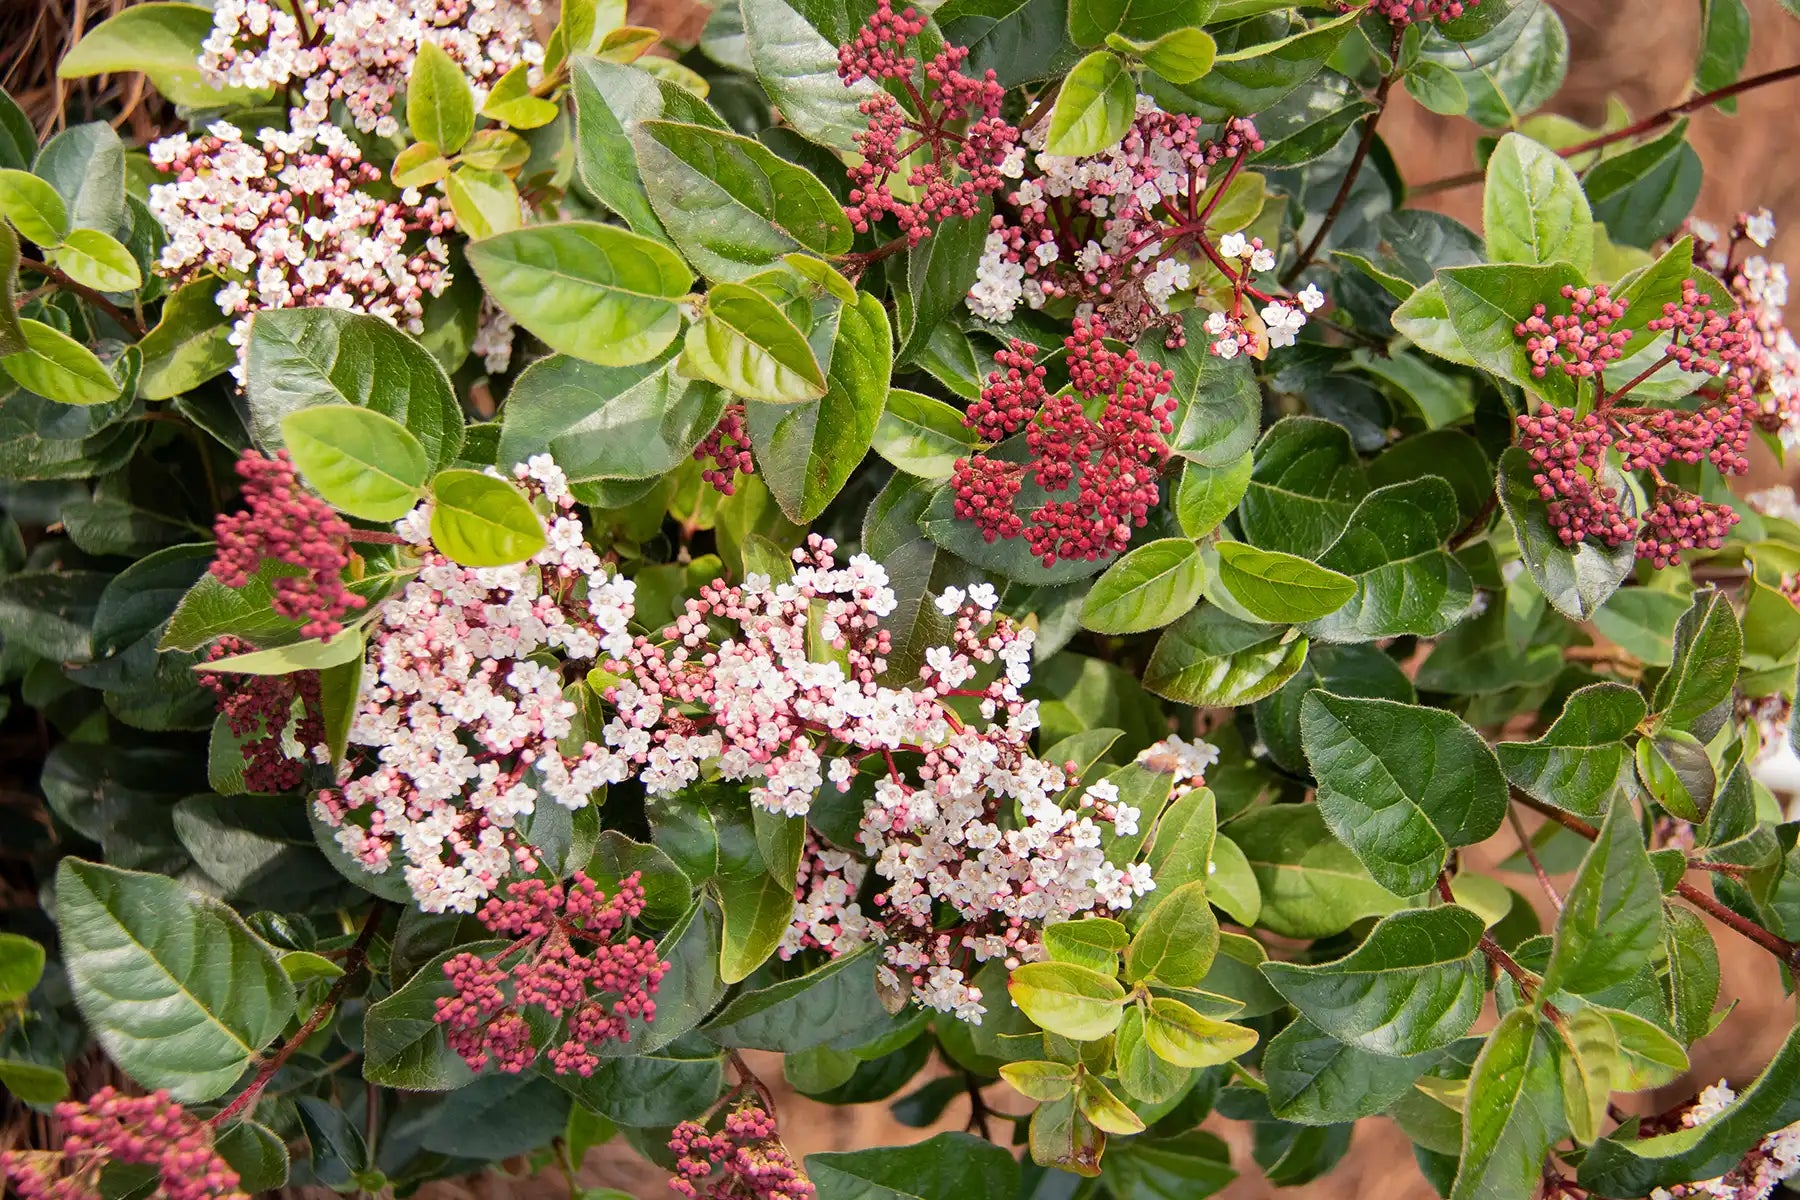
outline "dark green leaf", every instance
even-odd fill
[[[1532,481],[1533,465],[1525,451],[1513,447],[1502,454],[1499,475],[1499,496],[1517,537],[1526,570],[1555,609],[1574,620],[1583,620],[1593,615],[1613,595],[1636,561],[1632,542],[1611,548],[1589,540],[1567,547],[1549,525],[1546,506]]]
[[[1276,690],[1297,672],[1307,653],[1307,640],[1275,627],[1244,622],[1211,605],[1201,605],[1162,633],[1144,670],[1144,688],[1178,702],[1204,707],[1248,704]]]
[[[1339,425],[1312,417],[1287,417],[1272,426],[1257,444],[1251,482],[1237,512],[1247,542],[1262,548],[1308,557],[1319,555],[1337,539],[1368,487],[1348,431]]]
[[[1630,750],[1624,741],[1645,717],[1646,708],[1637,690],[1618,683],[1599,683],[1574,691],[1549,729],[1534,742],[1503,742],[1496,745],[1496,754],[1511,783],[1538,799],[1586,816],[1600,815],[1609,800],[1626,783],[1632,770]]]
[[[1431,636],[1444,632],[1468,611],[1474,593],[1465,569],[1443,546],[1457,529],[1458,517],[1454,492],[1439,476],[1427,475],[1407,482],[1385,486],[1368,493],[1353,511],[1341,535],[1319,557],[1319,565],[1354,579],[1355,592],[1345,605],[1306,626],[1309,634],[1323,641],[1371,641],[1408,634]]]
[[[1292,1022],[1267,1044],[1262,1065],[1271,1110],[1279,1119],[1310,1125],[1334,1124],[1375,1115],[1409,1093],[1414,1082],[1434,1063],[1430,1055],[1397,1058],[1376,1054],[1336,1039],[1303,1017]]]
[[[1719,722],[1707,719],[1714,709],[1730,697],[1737,674],[1744,636],[1727,595],[1713,588],[1696,593],[1692,605],[1676,625],[1672,664],[1657,685],[1653,701],[1660,726],[1692,731],[1710,737]]]
[[[912,1146],[807,1155],[804,1165],[818,1191],[819,1200],[968,1200],[972,1197],[1008,1197],[1018,1190],[1018,1166],[1012,1155],[997,1145],[965,1133],[946,1132]]]
[[[1663,938],[1661,888],[1631,805],[1622,799],[1613,804],[1568,893],[1557,922],[1555,946],[1545,972],[1544,987],[1590,995],[1634,976]]]

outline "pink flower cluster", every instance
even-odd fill
[[[1620,357],[1631,336],[1630,330],[1610,328],[1627,312],[1627,301],[1613,299],[1606,284],[1590,288],[1565,285],[1560,294],[1571,303],[1569,314],[1558,314],[1546,321],[1547,309],[1544,304],[1535,305],[1533,313],[1515,327],[1515,335],[1525,339],[1526,349],[1532,360],[1532,375],[1543,379],[1552,361],[1566,374],[1575,378],[1589,378],[1601,371],[1607,363]]]
[[[329,124],[301,133],[264,128],[252,144],[238,128],[221,119],[196,139],[180,132],[150,144],[151,163],[174,179],[150,188],[148,204],[168,235],[156,270],[179,284],[210,275],[224,281],[215,298],[223,312],[240,318],[230,338],[244,348],[249,314],[266,309],[324,306],[380,316],[412,334],[422,332],[425,299],[441,294],[450,282],[449,249],[441,236],[453,226],[452,213],[439,199],[407,189],[391,200],[367,190],[382,177],[347,134]]]
[[[290,744],[303,754],[325,743],[320,678],[315,670],[282,675],[245,675],[199,670],[197,680],[218,698],[218,708],[232,736],[240,740],[245,764],[243,786],[247,792],[269,794],[291,792],[302,786],[305,758],[289,755]],[[216,641],[205,656],[209,662],[256,649],[248,643],[229,635]]]
[[[215,520],[216,556],[209,571],[229,587],[244,588],[267,560],[299,570],[299,574],[281,574],[272,581],[273,607],[281,616],[303,621],[302,636],[331,638],[343,629],[342,617],[365,606],[365,599],[349,590],[341,576],[350,563],[351,526],[329,506],[301,486],[285,449],[270,458],[251,448],[240,456],[235,469],[243,481],[244,512],[220,514]]]
[[[1740,215],[1727,234],[1704,222],[1691,222],[1687,230],[1695,236],[1695,262],[1723,279],[1761,346],[1754,381],[1757,398],[1758,426],[1777,435],[1790,450],[1800,448],[1800,348],[1786,324],[1784,311],[1789,295],[1788,273],[1783,263],[1771,262],[1761,252],[1773,239],[1777,228],[1767,209]]]
[[[420,45],[432,41],[460,66],[476,90],[478,102],[505,73],[520,66],[535,74],[544,50],[534,38],[533,18],[543,10],[542,0],[295,0],[292,4],[265,0],[218,0],[213,6],[213,25],[198,62],[202,78],[212,85],[261,91],[299,89],[292,127],[303,132],[329,125],[332,103],[341,103],[358,130],[386,138],[402,132],[393,110],[396,97],[403,93]]]
[[[100,1173],[109,1162],[155,1167],[157,1200],[248,1200],[237,1173],[214,1151],[211,1129],[202,1121],[190,1115],[163,1090],[143,1097],[127,1097],[111,1087],[103,1087],[84,1101],[63,1102],[55,1108],[65,1136],[60,1152],[9,1151],[0,1155],[0,1174],[21,1200],[98,1200],[101,1194]]]
[[[718,1132],[709,1132],[704,1124],[685,1121],[673,1130],[668,1146],[676,1158],[675,1177],[670,1180],[670,1189],[692,1200],[809,1200],[817,1194],[813,1185],[780,1141],[774,1117],[756,1101],[746,1100],[728,1112]]]
[[[794,915],[778,951],[784,961],[807,949],[822,949],[835,957],[868,942],[876,932],[855,900],[867,873],[868,865],[851,853],[832,847],[809,828],[797,873]]]
[[[598,1048],[607,1043],[630,1041],[630,1019],[654,1020],[654,995],[670,964],[659,959],[655,942],[632,935],[618,940],[628,921],[643,913],[644,892],[636,872],[623,880],[610,900],[579,870],[567,886],[529,879],[508,884],[505,899],[489,898],[476,915],[489,930],[518,940],[488,958],[465,951],[442,966],[455,994],[437,999],[435,1020],[446,1028],[447,1044],[478,1072],[492,1061],[505,1073],[520,1073],[537,1058],[524,1008],[538,1008],[552,1020],[566,1019],[563,1041],[548,1054],[555,1073],[590,1076],[599,1064]]]
[[[1366,0],[1365,8],[1389,20],[1393,24],[1402,26],[1420,22],[1457,19],[1478,6],[1481,0]],[[1358,6],[1346,0],[1339,0],[1338,8],[1348,11]]]
[[[584,807],[598,787],[625,778],[622,765],[595,743],[560,745],[573,734],[576,705],[564,696],[561,665],[626,653],[634,583],[608,574],[585,538],[565,477],[546,454],[516,467],[514,475],[549,512],[546,546],[526,563],[497,568],[467,568],[450,561],[430,545],[428,508],[422,506],[395,525],[418,551],[418,574],[383,610],[371,633],[362,691],[338,785],[320,792],[314,808],[345,850],[372,872],[385,871],[397,853],[409,885],[424,911],[472,911],[517,864],[532,870],[536,859],[514,830],[545,796],[571,810]]]
[[[1124,550],[1159,499],[1158,478],[1171,453],[1163,438],[1173,431],[1172,373],[1126,349],[1122,354],[1105,346],[1107,327],[1099,320],[1076,319],[1065,345],[1073,393],[1045,394],[1040,368],[1029,367],[1037,347],[1015,340],[980,396],[965,415],[965,424],[986,436],[1011,434],[1025,424],[1029,463],[1013,463],[981,452],[956,462],[951,480],[957,518],[974,522],[987,541],[1023,536],[1046,567],[1062,559],[1092,560]],[[1014,508],[1027,474],[1050,494],[1075,489],[1075,499],[1049,499],[1024,519]],[[1099,416],[1090,416],[1083,401],[1100,403]]]
[[[849,167],[851,203],[845,211],[856,231],[865,232],[884,217],[893,217],[910,244],[917,245],[943,220],[976,216],[981,196],[1001,189],[1008,173],[1017,175],[1019,130],[999,117],[1005,92],[991,69],[978,79],[961,71],[969,51],[947,44],[920,70],[917,58],[906,52],[908,43],[924,30],[927,18],[909,7],[896,15],[889,0],[877,0],[876,12],[851,42],[839,49],[839,75],[846,87],[866,79],[898,82],[912,104],[910,112],[891,91],[877,91],[859,106],[868,126],[855,137],[862,160]],[[908,199],[893,192],[892,179],[903,172]]]
[[[735,477],[739,474],[754,474],[755,462],[752,456],[744,405],[733,404],[726,407],[717,426],[694,448],[693,458],[705,465],[701,471],[702,480],[724,495],[733,495]]]

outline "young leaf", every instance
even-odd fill
[[[1070,963],[1109,975],[1117,975],[1120,951],[1125,949],[1130,939],[1123,925],[1109,918],[1095,917],[1062,922],[1046,927],[1043,934],[1045,951],[1051,961]]]
[[[1100,1131],[1118,1135],[1129,1135],[1143,1132],[1145,1125],[1142,1119],[1120,1100],[1097,1078],[1088,1075],[1083,1077],[1076,1093],[1076,1108]]]
[[[1115,55],[1103,49],[1086,56],[1064,80],[1051,113],[1046,149],[1049,154],[1076,156],[1094,155],[1117,144],[1128,131],[1135,116],[1136,89],[1124,63]]]
[[[1612,804],[1597,839],[1585,857],[1557,921],[1556,940],[1543,980],[1546,990],[1561,989],[1588,996],[1634,976],[1663,938],[1661,889],[1630,802],[1620,797]]]
[[[0,1004],[12,1004],[23,1000],[36,986],[42,975],[45,961],[44,947],[31,939],[18,934],[0,932]]]
[[[626,365],[652,359],[674,340],[682,325],[678,304],[693,283],[693,273],[667,245],[619,228],[590,222],[570,222],[522,228],[469,245],[468,260],[496,303],[552,348],[601,365]]]
[[[1220,582],[1240,604],[1259,619],[1280,623],[1301,623],[1326,616],[1347,604],[1358,588],[1353,579],[1296,556],[1263,550],[1241,543],[1223,540],[1217,544]]]
[[[228,656],[196,664],[195,669],[233,674],[280,675],[309,670],[322,670],[363,659],[364,637],[361,628],[354,628],[327,640],[314,639],[283,646]]]
[[[187,3],[153,2],[129,6],[87,31],[57,65],[57,78],[64,79],[142,72],[168,101],[191,108],[214,108],[253,99],[258,93],[246,88],[219,89],[205,82],[197,65],[205,41],[213,31],[214,15],[207,6]]]
[[[1486,987],[1486,960],[1477,947],[1486,925],[1477,914],[1454,904],[1405,911],[1382,918],[1359,948],[1339,960],[1308,966],[1276,962],[1263,963],[1262,974],[1311,1022],[1338,1040],[1372,1053],[1404,1057],[1442,1048],[1466,1034],[1480,1010]]]
[[[1182,1002],[1158,995],[1150,1000],[1144,1026],[1145,1043],[1156,1056],[1174,1065],[1195,1068],[1222,1065],[1250,1051],[1259,1039],[1255,1030],[1204,1016]]]
[[[475,117],[474,94],[462,70],[441,47],[428,40],[421,40],[407,85],[407,119],[414,141],[434,144],[444,155],[455,155],[473,133]]]
[[[20,324],[28,349],[0,357],[0,367],[20,386],[49,400],[68,405],[94,405],[117,399],[122,386],[95,354],[80,342],[50,325],[31,319],[21,319]]]
[[[1632,758],[1625,740],[1645,718],[1647,708],[1636,689],[1617,683],[1597,683],[1571,693],[1550,729],[1534,742],[1499,742],[1494,749],[1510,783],[1536,798],[1585,816],[1599,816],[1607,801],[1628,781]]]
[[[1170,504],[1183,533],[1192,538],[1201,538],[1215,530],[1237,506],[1246,493],[1251,479],[1253,460],[1251,453],[1247,451],[1226,466],[1210,467],[1191,461],[1184,464]]]
[[[1051,962],[1026,963],[1013,970],[1008,986],[1014,1002],[1031,1020],[1046,1031],[1079,1041],[1091,1041],[1105,1036],[1117,1028],[1127,994],[1114,977],[1072,964]]]
[[[1004,1064],[1000,1069],[1001,1077],[1023,1095],[1038,1102],[1051,1102],[1067,1096],[1073,1088],[1076,1077],[1075,1068],[1061,1063],[1045,1061],[1024,1061]]]
[[[939,399],[897,388],[890,391],[872,440],[872,449],[901,472],[927,479],[947,479],[953,471],[956,460],[970,456],[976,443],[974,433],[965,425],[960,411]]]
[[[166,400],[186,392],[226,371],[237,362],[237,350],[229,341],[233,321],[216,304],[217,280],[203,279],[184,285],[165,298],[158,324],[138,343],[145,359],[139,380],[139,393],[145,400]]]
[[[704,379],[745,398],[776,403],[796,403],[821,397],[827,391],[826,378],[807,339],[782,310],[755,288],[740,283],[720,283],[707,292],[705,313],[687,332],[679,366],[688,377]]]
[[[519,194],[511,178],[502,172],[461,163],[445,180],[445,193],[450,202],[459,229],[472,239],[484,239],[518,230],[522,223]]]
[[[1125,54],[1134,55],[1159,76],[1176,85],[1192,83],[1208,73],[1216,59],[1217,45],[1211,35],[1196,26],[1169,30],[1151,42],[1135,41],[1116,33],[1106,35],[1106,46]]]
[[[411,510],[422,496],[430,471],[425,449],[402,424],[374,410],[348,405],[320,405],[289,412],[281,421],[283,437],[296,466],[307,483],[337,509],[366,520],[391,523]]]
[[[1488,160],[1484,198],[1484,225],[1488,255],[1491,261],[1545,264],[1563,260],[1582,272],[1588,270],[1593,254],[1593,218],[1580,181],[1560,154],[1518,133],[1504,135]]]
[[[293,989],[271,948],[252,934],[234,912],[218,901],[191,893],[173,879],[65,857],[57,871],[57,915],[66,969],[84,1019],[114,1061],[145,1087],[162,1088],[187,1104],[211,1099],[225,1092],[286,1024],[294,1009]]]
[[[46,259],[76,282],[101,292],[131,292],[140,287],[144,281],[138,264],[128,248],[110,235],[98,229],[72,229],[61,244],[46,252]]]
[[[1186,539],[1168,538],[1139,545],[1117,560],[1096,580],[1082,603],[1081,618],[1084,628],[1117,636],[1162,627],[1191,610],[1199,600],[1205,572],[1195,543]]]
[[[1397,895],[1414,895],[1429,890],[1447,863],[1449,848],[1481,842],[1499,830],[1508,802],[1507,785],[1492,751],[1478,733],[1447,711],[1377,699],[1341,697],[1315,690],[1303,699],[1300,722],[1305,753],[1318,782],[1317,807],[1329,826],[1360,858],[1376,880]]]
[[[1218,923],[1207,900],[1204,883],[1195,880],[1175,888],[1154,909],[1132,939],[1125,958],[1125,979],[1133,985],[1147,981],[1170,987],[1198,987],[1211,967],[1219,945]]]
[[[522,561],[537,553],[546,544],[543,523],[527,499],[512,483],[475,470],[456,469],[441,472],[431,480],[432,506],[430,521],[431,538],[438,550],[461,565],[477,567],[505,566]]]
[[[51,184],[26,171],[15,169],[0,169],[0,212],[24,237],[42,247],[49,248],[60,244],[69,231],[69,217],[63,199]]]
[[[1469,1077],[1460,1164],[1449,1200],[1521,1200],[1534,1194],[1540,1184],[1546,1151],[1567,1132],[1556,1048],[1556,1034],[1534,1009],[1523,1006],[1505,1015],[1488,1038]]]
[[[1308,641],[1273,627],[1242,621],[1211,605],[1202,605],[1181,618],[1162,633],[1144,670],[1144,688],[1178,702],[1204,707],[1244,705],[1274,692],[1298,671],[1307,654]]]

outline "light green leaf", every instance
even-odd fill
[[[520,562],[537,553],[546,544],[543,523],[523,493],[512,483],[475,470],[454,469],[441,472],[431,480],[432,506],[429,531],[436,548],[454,561],[470,567],[496,567]]]
[[[472,239],[484,239],[518,230],[523,222],[520,198],[513,180],[501,171],[459,164],[445,182],[445,193],[450,202],[458,230]]]
[[[46,253],[46,259],[77,283],[101,292],[129,292],[141,287],[143,280],[138,264],[128,248],[109,234],[96,229],[70,230],[62,243]]]
[[[93,405],[113,400],[120,395],[121,385],[93,352],[73,338],[50,325],[31,319],[21,319],[20,324],[27,346],[25,351],[0,357],[0,367],[20,386],[49,400],[68,405]]]
[[[682,325],[678,305],[694,281],[693,273],[672,250],[658,241],[615,227],[585,221],[527,227],[469,245],[468,260],[494,300],[522,325],[554,349],[603,365],[625,365],[652,359],[674,340]]]
[[[362,659],[364,647],[364,636],[360,628],[353,628],[328,640],[314,639],[283,646],[237,654],[196,664],[196,669],[232,674],[275,675],[311,670],[323,670]]]
[[[1136,89],[1124,63],[1115,55],[1102,49],[1085,57],[1064,80],[1050,116],[1046,151],[1052,155],[1083,156],[1097,154],[1117,144],[1128,131],[1135,116]]]
[[[282,418],[281,425],[287,448],[304,480],[338,510],[369,521],[393,522],[412,509],[422,495],[430,471],[425,449],[404,425],[375,410],[348,405],[318,405],[292,411]]]
[[[1280,623],[1298,623],[1323,617],[1341,608],[1357,591],[1356,581],[1297,556],[1261,550],[1240,542],[1222,541],[1216,545],[1220,560],[1219,579],[1234,598],[1259,619]]]
[[[1096,1040],[1117,1029],[1126,997],[1125,989],[1112,977],[1074,964],[1051,962],[1026,963],[1013,970],[1008,987],[1014,1002],[1035,1024],[1047,1031],[1079,1041]]]
[[[1205,571],[1196,545],[1188,539],[1170,538],[1139,545],[1113,563],[1096,580],[1083,601],[1081,611],[1082,626],[1102,634],[1123,635],[1163,627],[1192,609],[1199,602]]]
[[[53,247],[59,244],[69,231],[69,217],[62,198],[51,184],[26,171],[15,169],[0,170],[0,213],[26,238],[42,247]]]
[[[1556,1034],[1533,1008],[1521,1007],[1505,1015],[1489,1036],[1469,1077],[1460,1166],[1450,1194],[1452,1200],[1524,1200],[1537,1192],[1547,1151],[1566,1131],[1561,1081],[1557,1063]]]
[[[1202,1015],[1187,1005],[1172,998],[1159,996],[1151,999],[1144,1023],[1144,1036],[1147,1045],[1156,1056],[1174,1065],[1191,1068],[1204,1068],[1229,1062],[1253,1049],[1259,1037],[1255,1030]]]
[[[1588,269],[1593,255],[1593,218],[1581,182],[1560,154],[1518,133],[1504,135],[1488,160],[1484,196],[1484,226],[1488,256],[1494,262],[1516,262],[1541,265],[1559,261],[1570,263],[1581,273]]]
[[[1122,53],[1134,55],[1153,71],[1171,83],[1179,85],[1191,83],[1203,77],[1212,68],[1217,52],[1217,44],[1203,29],[1187,27],[1172,30],[1149,42],[1134,42],[1119,34],[1109,34],[1105,40],[1108,46]]]
[[[1073,1088],[1076,1075],[1074,1067],[1060,1063],[1045,1061],[1023,1061],[1004,1064],[1000,1069],[1001,1077],[1027,1098],[1040,1102],[1055,1101],[1068,1095]]]
[[[1244,705],[1274,692],[1299,670],[1308,649],[1307,639],[1273,627],[1244,622],[1211,605],[1201,605],[1162,633],[1144,670],[1144,688],[1170,699],[1201,707]]]
[[[217,89],[204,81],[197,66],[203,43],[213,30],[214,15],[209,7],[197,4],[152,2],[129,6],[87,31],[56,67],[60,79],[143,72],[164,97],[176,104],[192,108],[205,108],[244,102],[258,94],[246,89]]]
[[[1191,461],[1184,464],[1170,505],[1185,535],[1200,539],[1215,530],[1237,506],[1249,486],[1253,465],[1252,453],[1246,451],[1239,457],[1222,467],[1210,467]]]
[[[225,1092],[286,1024],[294,1009],[293,989],[271,948],[251,933],[234,912],[220,902],[190,893],[174,880],[65,857],[57,871],[57,920],[72,990],[88,1026],[114,1061],[145,1087],[165,1088],[180,1102],[207,1101]]]
[[[460,67],[434,42],[421,39],[409,78],[407,89],[407,119],[414,141],[434,144],[445,155],[456,155],[473,132],[475,117],[474,94]]]
[[[42,975],[45,961],[44,948],[34,940],[15,933],[0,932],[0,1004],[12,1004],[23,1000],[36,986]]]
[[[827,389],[825,375],[804,333],[765,295],[744,283],[720,283],[707,292],[705,313],[687,330],[679,369],[689,377],[704,379],[746,398],[774,403],[797,403],[823,396]]]
[[[952,474],[956,460],[970,456],[975,444],[974,434],[964,423],[961,412],[943,401],[914,392],[896,388],[890,391],[872,440],[872,449],[898,470],[927,479],[946,479]]]
[[[1219,945],[1219,927],[1207,899],[1205,884],[1196,880],[1175,887],[1156,907],[1132,939],[1125,958],[1125,979],[1133,985],[1147,980],[1170,987],[1198,987],[1211,967]]]
[[[1131,940],[1123,924],[1109,917],[1087,917],[1045,926],[1043,933],[1044,950],[1051,961],[1070,963],[1109,975],[1117,975],[1119,967],[1119,956]]]
[[[159,322],[138,344],[145,358],[139,381],[139,394],[146,400],[166,400],[194,388],[224,372],[237,362],[237,349],[229,343],[232,321],[216,304],[217,281],[204,279],[181,286],[164,300]]]

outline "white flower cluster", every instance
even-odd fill
[[[401,132],[393,101],[403,91],[422,42],[436,43],[469,76],[479,103],[499,78],[518,65],[534,68],[543,61],[543,47],[534,40],[532,17],[542,11],[541,0],[293,0],[289,5],[267,0],[215,0],[212,31],[203,44],[199,65],[202,76],[210,85],[266,91],[298,87],[301,100],[293,115],[293,128],[305,131],[329,125],[332,102],[341,102],[358,130],[388,138]]]
[[[1766,1200],[1782,1182],[1800,1172],[1800,1121],[1764,1136],[1739,1165],[1723,1176],[1668,1188],[1656,1187],[1649,1193],[1649,1200],[1674,1200],[1685,1197],[1710,1197],[1716,1200]],[[1704,1089],[1681,1118],[1685,1128],[1695,1128],[1719,1116],[1737,1100],[1736,1094],[1724,1079]]]
[[[607,573],[586,543],[564,475],[545,455],[515,468],[515,476],[551,507],[546,547],[524,564],[483,570],[458,566],[430,548],[428,507],[422,506],[395,525],[400,534],[424,552],[418,575],[385,608],[371,636],[362,689],[338,786],[321,792],[315,802],[320,819],[336,829],[339,844],[373,873],[385,871],[397,848],[407,882],[424,912],[473,911],[530,852],[517,838],[516,827],[545,794],[568,809],[582,808],[599,786],[623,778],[612,758],[591,742],[566,755],[558,742],[570,736],[576,706],[564,698],[562,674],[544,661],[547,652],[569,662],[625,653],[635,584]]]
[[[1741,217],[1728,236],[1706,221],[1692,221],[1687,227],[1696,239],[1696,258],[1708,269],[1725,280],[1738,303],[1749,313],[1762,340],[1761,371],[1767,377],[1759,382],[1761,416],[1789,450],[1800,449],[1800,347],[1786,324],[1784,310],[1789,301],[1789,277],[1785,265],[1753,252],[1738,260],[1736,251],[1744,240],[1765,250],[1776,234],[1775,219],[1766,208]]]
[[[148,204],[168,236],[156,269],[179,283],[212,274],[225,282],[215,297],[223,312],[239,317],[230,339],[243,348],[249,314],[264,309],[322,306],[377,315],[414,334],[422,330],[425,299],[440,294],[450,281],[448,248],[440,235],[452,227],[451,211],[438,200],[409,189],[397,200],[381,199],[362,189],[381,177],[348,136],[330,124],[303,134],[264,128],[253,144],[229,122],[217,121],[196,139],[182,132],[151,144],[150,161],[174,179],[150,187]]]

